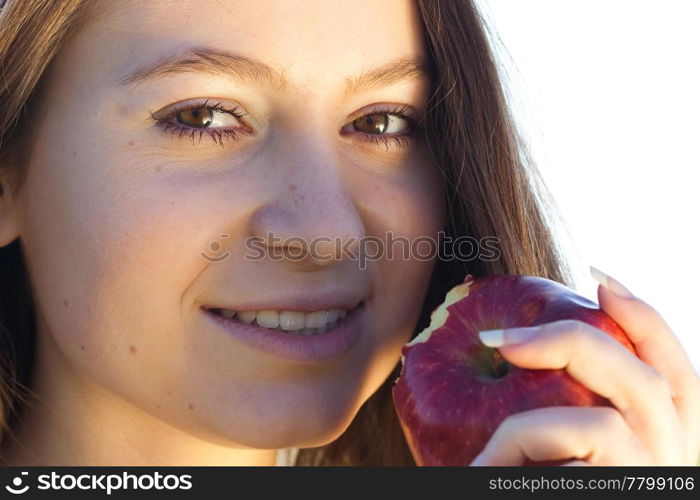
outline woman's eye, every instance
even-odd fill
[[[402,149],[407,147],[416,138],[415,133],[418,128],[416,116],[405,106],[395,106],[388,109],[375,111],[353,120],[349,125],[362,141],[384,146],[388,150],[392,148]]]
[[[200,104],[180,106],[173,110],[162,113],[151,114],[158,127],[162,129],[164,133],[174,136],[181,140],[185,137],[191,138],[194,146],[197,138],[200,142],[205,133],[217,144],[223,147],[226,139],[237,140],[240,135],[250,135],[253,130],[240,120],[247,114],[237,106],[227,107],[219,103],[210,106],[208,100]]]
[[[202,106],[198,108],[188,109],[178,111],[175,115],[177,122],[183,125],[195,128],[203,128],[212,127],[214,128],[232,126],[240,126],[238,119],[230,114],[210,107]]]
[[[399,116],[386,113],[377,113],[366,115],[353,121],[353,125],[356,130],[364,133],[375,134],[391,134],[401,132],[403,128],[411,124],[408,120]]]

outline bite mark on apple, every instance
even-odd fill
[[[471,283],[473,282],[469,281],[458,285],[451,289],[447,294],[444,302],[431,313],[431,319],[430,324],[405,346],[410,346],[427,341],[435,330],[443,326],[446,322],[449,316],[449,311],[446,309],[453,304],[468,296]],[[403,363],[403,354],[402,361]]]

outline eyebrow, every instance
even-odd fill
[[[288,84],[285,74],[264,63],[240,54],[208,48],[195,48],[180,54],[162,58],[153,63],[140,67],[118,80],[121,85],[139,84],[147,80],[178,73],[195,72],[226,75],[244,83],[254,81],[262,82],[278,90],[284,90]],[[427,79],[430,74],[430,65],[425,59],[418,57],[404,57],[392,61],[380,67],[365,71],[354,77],[346,77],[345,95],[349,96],[362,90],[384,85],[390,85],[402,81]]]

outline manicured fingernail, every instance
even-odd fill
[[[593,278],[597,280],[602,286],[623,298],[633,298],[634,296],[629,290],[616,280],[593,266],[590,266],[590,272]]]
[[[481,453],[471,462],[470,466],[482,466],[484,462],[483,455],[483,453]]]
[[[479,337],[482,343],[489,347],[496,348],[508,344],[508,345],[519,344],[526,342],[531,339],[535,335],[539,328],[537,327],[519,327],[517,328],[485,330],[479,332]]]

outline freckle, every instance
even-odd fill
[[[135,354],[137,351],[137,349],[135,345],[131,344],[129,348],[130,352],[133,354]]]
[[[161,409],[161,407],[162,406],[158,405],[157,404],[156,409]]]
[[[69,304],[67,300],[64,300],[64,304],[67,308]]]
[[[131,146],[135,145],[134,144],[134,142],[130,140],[129,142],[128,140],[128,145]]]
[[[82,350],[86,350],[85,346],[84,345],[80,345],[80,347]]]
[[[173,207],[175,205],[175,201],[171,201],[170,203]]]
[[[170,396],[171,395],[171,391],[167,391],[167,395]]]
[[[73,150],[72,153],[73,156],[77,156],[77,151],[75,150]]]
[[[188,405],[188,406],[190,410],[193,410],[194,408],[195,407],[191,404]]]
[[[157,166],[156,166],[155,170],[157,171],[155,172],[160,172],[162,171],[162,167],[163,166],[159,165]]]

